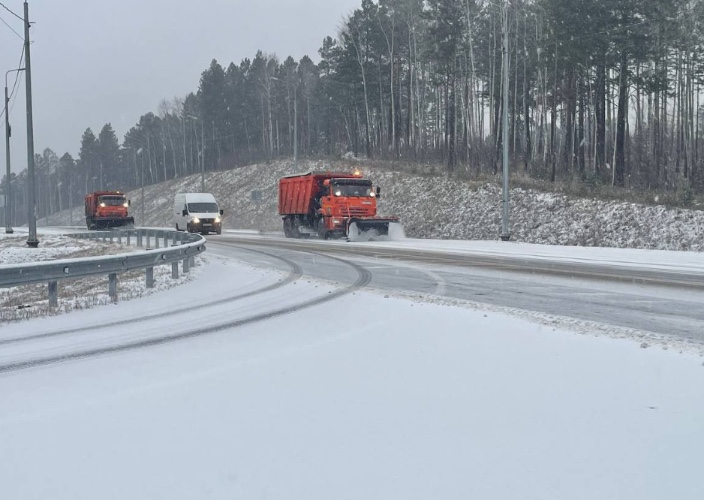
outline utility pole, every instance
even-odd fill
[[[297,84],[294,88],[294,125],[293,129],[294,137],[294,172],[297,172],[296,167],[297,169],[298,149],[298,145],[297,122],[298,122],[297,115],[298,117],[297,110]]]
[[[508,0],[504,0],[504,8],[502,24],[503,46],[502,72],[503,80],[503,98],[502,129],[503,163],[503,200],[501,240],[506,241],[510,240],[509,225],[509,176],[508,153],[508,104],[509,66],[508,59],[509,55],[508,44]]]
[[[202,140],[201,157],[201,193],[205,192],[204,170],[205,154],[205,138],[204,125],[204,121],[205,120],[201,119],[201,136]]]
[[[5,96],[4,103],[5,125],[6,151],[6,177],[7,181],[5,207],[5,233],[10,234],[14,233],[11,223],[11,202],[12,198],[11,193],[11,166],[10,141],[11,131],[9,121],[9,110],[8,108],[9,100],[7,78],[9,73],[22,71],[25,68],[17,68],[19,69],[10,70],[5,73]]]
[[[27,198],[28,208],[28,219],[29,235],[27,241],[27,245],[32,248],[37,248],[39,244],[37,237],[36,224],[35,172],[33,132],[31,74],[30,40],[29,31],[30,27],[28,2],[24,1],[24,8],[25,61],[26,81],[27,148],[28,166],[28,194]]]
[[[145,210],[144,187],[144,167],[143,148],[141,148],[136,152],[139,154],[141,161],[140,177],[141,189],[141,224],[143,228],[145,224]]]

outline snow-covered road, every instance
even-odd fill
[[[142,299],[3,327],[0,336],[0,470],[0,498],[44,499],[151,498],[404,499],[454,498],[527,499],[700,499],[704,493],[700,457],[704,442],[704,368],[698,349],[677,351],[675,342],[643,350],[634,340],[592,335],[586,322],[576,331],[573,323],[542,315],[525,316],[495,305],[477,307],[452,298],[454,269],[442,272],[424,265],[306,254],[295,260],[273,249],[231,247],[211,241],[207,264],[194,281]],[[310,266],[326,270],[322,278],[335,279],[340,285],[308,276]],[[669,290],[667,300],[685,300],[679,290]],[[614,294],[627,285],[608,284]]]

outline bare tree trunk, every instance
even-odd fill
[[[624,49],[621,54],[619,84],[618,113],[617,120],[616,151],[615,155],[614,186],[624,187],[625,181],[624,177],[625,171],[625,139],[626,129],[625,131],[628,96],[628,86],[627,67],[628,57]]]

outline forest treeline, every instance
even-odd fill
[[[223,65],[214,59],[202,73],[198,89],[183,97],[163,101],[156,112],[144,113],[120,142],[109,123],[97,135],[89,128],[83,134],[77,159],[67,153],[60,157],[48,149],[37,157],[39,216],[76,204],[86,192],[98,188],[129,189],[199,172],[229,168],[283,156],[316,157],[349,154],[371,158],[440,164],[452,175],[500,174],[502,141],[508,141],[512,169],[547,181],[566,180],[640,189],[704,191],[702,111],[700,96],[704,73],[704,2],[697,0],[387,0],[362,0],[360,7],[347,16],[335,36],[325,37],[315,58],[285,59],[260,51],[253,57]],[[502,37],[505,23],[508,42],[509,137],[501,137]],[[22,221],[26,171],[12,177],[18,221]]]

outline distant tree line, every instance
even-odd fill
[[[47,150],[37,157],[39,216],[75,204],[85,192],[99,187],[129,189],[199,172],[224,169],[294,154],[294,142],[300,157],[335,156],[346,153],[374,158],[443,164],[449,174],[499,174],[502,142],[507,139],[513,168],[534,177],[550,180],[571,180],[642,189],[704,189],[701,89],[704,77],[704,2],[697,0],[508,0],[362,0],[361,6],[346,18],[337,36],[324,38],[316,64],[310,57],[280,59],[264,52],[224,67],[214,59],[201,76],[198,90],[184,97],[161,102],[157,113],[143,114],[120,143],[109,123],[97,135],[86,129],[77,159]],[[504,4],[508,10],[509,137],[501,138],[502,24]],[[21,206],[26,173],[11,178]]]

